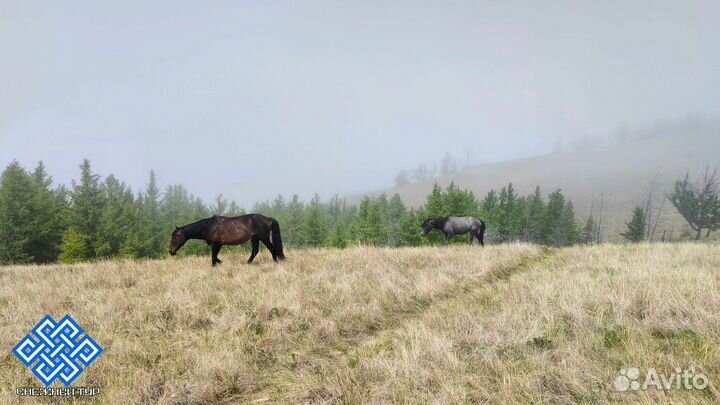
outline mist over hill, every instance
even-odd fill
[[[692,179],[699,177],[707,166],[714,167],[720,165],[720,120],[687,119],[631,131],[605,138],[594,137],[592,142],[575,142],[569,147],[538,156],[489,164],[472,165],[448,175],[372,193],[399,193],[406,203],[413,206],[422,205],[434,182],[446,187],[451,182],[471,190],[481,199],[491,189],[498,190],[510,182],[521,195],[530,194],[538,184],[545,195],[559,188],[573,201],[579,221],[584,221],[592,210],[597,218],[602,199],[604,235],[607,240],[617,240],[634,205],[644,205],[652,188],[652,223],[660,215],[655,236],[659,239],[664,231],[678,237],[687,227],[665,196],[676,180],[689,171]]]

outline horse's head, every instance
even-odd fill
[[[426,236],[435,226],[435,219],[431,218],[426,220],[425,220],[422,225],[422,233],[421,231],[422,236]]]
[[[183,247],[187,240],[182,228],[176,227],[172,234],[169,249],[169,255],[175,255],[179,249]]]

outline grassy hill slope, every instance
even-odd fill
[[[452,181],[460,186],[472,190],[481,198],[491,189],[498,190],[510,182],[523,195],[531,193],[537,185],[541,185],[544,195],[559,188],[573,201],[579,218],[584,221],[593,205],[597,211],[603,193],[606,234],[611,240],[617,239],[636,204],[642,204],[646,198],[650,180],[654,177],[658,183],[655,201],[656,208],[663,204],[664,214],[658,228],[660,234],[663,229],[674,229],[674,235],[678,236],[685,224],[667,201],[663,201],[665,193],[671,190],[675,180],[684,175],[688,170],[697,177],[706,165],[715,166],[720,164],[720,125],[716,123],[696,123],[691,121],[661,127],[638,134],[623,142],[612,145],[580,148],[572,152],[560,152],[523,159],[491,164],[485,164],[469,167],[457,173],[439,178],[437,182],[444,187]],[[382,191],[390,194],[398,192],[408,204],[415,206],[423,204],[432,187],[433,180]]]

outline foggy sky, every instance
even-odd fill
[[[100,175],[115,174],[136,189],[145,185],[150,169],[155,169],[162,185],[181,183],[207,201],[220,192],[249,208],[254,201],[278,195],[347,194],[389,187],[398,170],[438,160],[446,150],[463,160],[468,153],[475,164],[545,153],[558,138],[605,135],[621,128],[692,115],[720,117],[720,2],[660,1],[493,1],[481,2],[363,1],[349,2],[183,1],[61,2],[0,0],[0,166],[16,159],[29,168],[42,159],[58,183],[78,177],[78,165],[86,156]]]

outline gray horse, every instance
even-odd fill
[[[438,229],[444,233],[445,237],[445,244],[448,244],[451,239],[454,235],[470,233],[469,243],[472,244],[473,238],[477,238],[480,244],[484,247],[484,241],[485,223],[481,220],[477,218],[468,216],[464,217],[459,217],[449,216],[440,218],[431,218],[424,221],[422,225],[422,235],[425,236],[434,229]]]

